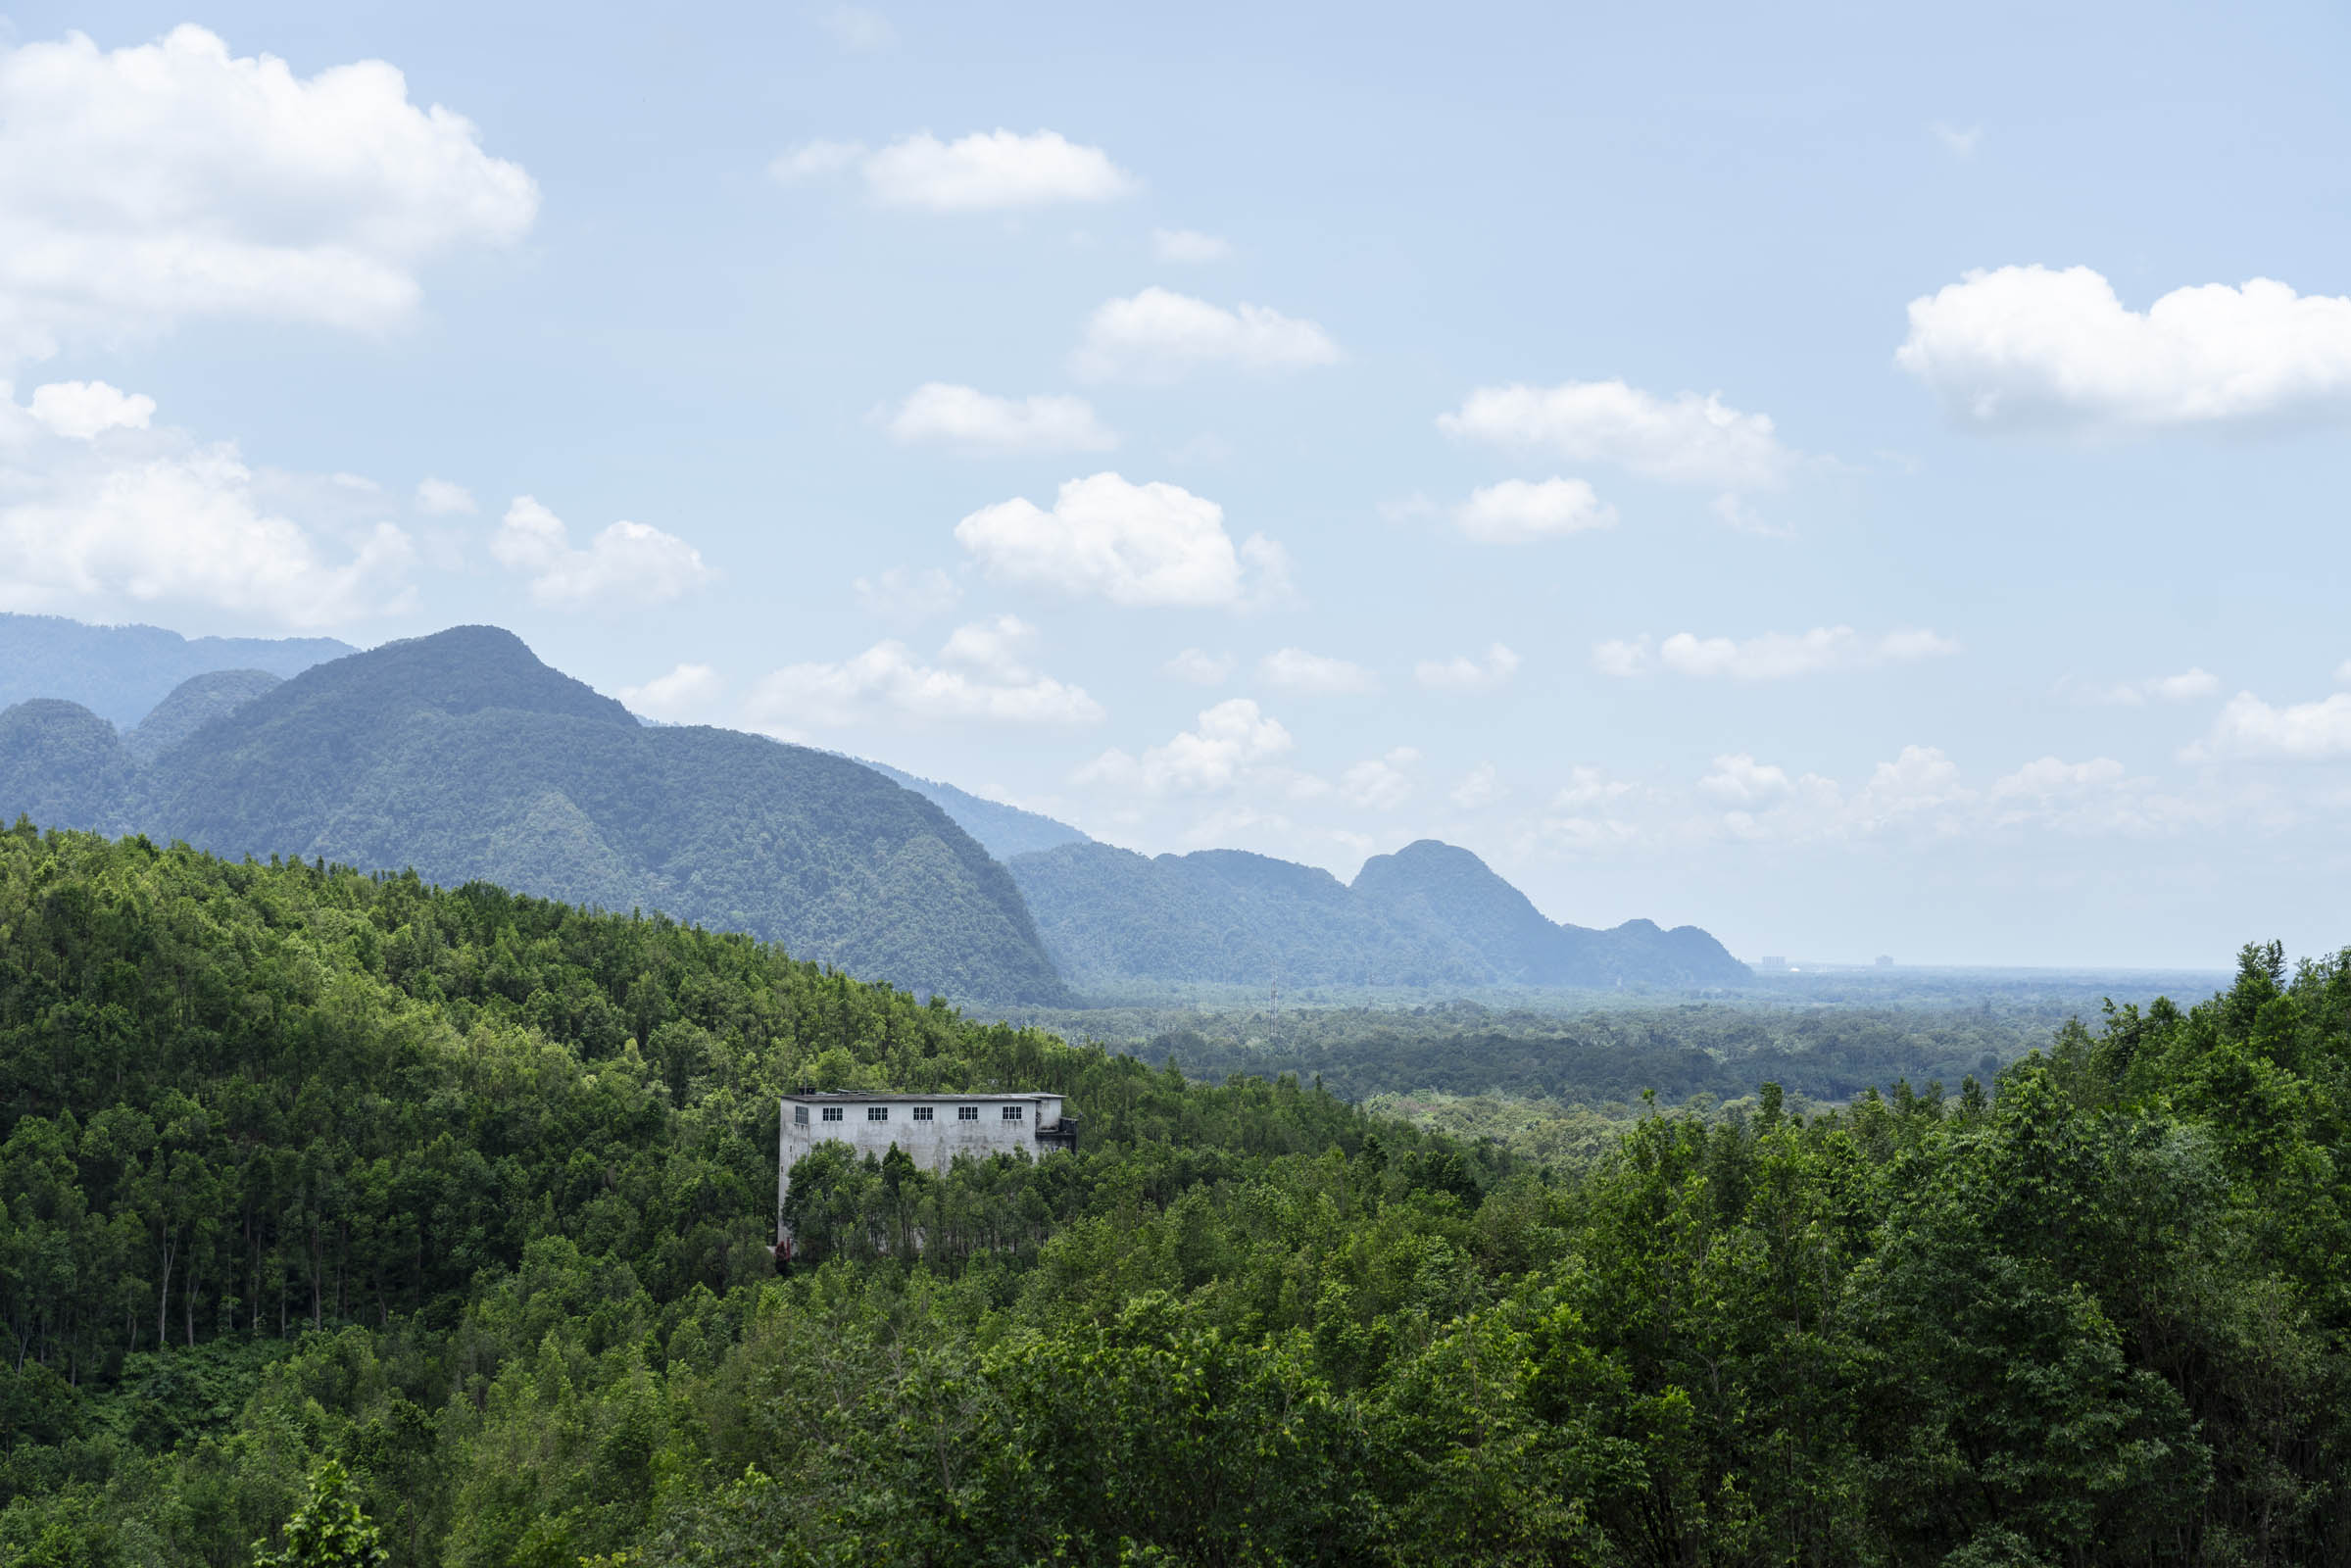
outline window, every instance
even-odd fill
[[[867,1106],[866,1117],[869,1122],[882,1122],[889,1120],[889,1110],[887,1106],[879,1105]]]
[[[843,1107],[830,1105],[821,1107],[820,1113],[822,1121],[829,1122],[837,1122],[843,1120]]]
[[[921,1122],[933,1121],[934,1115],[933,1107],[926,1105],[912,1107],[911,1116],[914,1121]]]
[[[805,1125],[808,1122],[808,1107],[804,1104],[794,1106],[794,1120],[796,1124]]]
[[[977,1106],[966,1104],[957,1107],[957,1118],[961,1121],[973,1121],[979,1119],[979,1110]]]
[[[1008,1122],[1017,1122],[1024,1119],[1025,1107],[1017,1104],[1007,1104],[1002,1107],[1002,1119]]]

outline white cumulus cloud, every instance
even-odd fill
[[[1200,711],[1193,729],[1181,732],[1164,745],[1149,748],[1138,758],[1113,748],[1080,768],[1075,780],[1154,795],[1214,793],[1232,788],[1248,771],[1289,751],[1295,742],[1287,729],[1249,699],[1235,698]]]
[[[31,398],[28,410],[34,419],[58,435],[87,441],[113,428],[147,429],[156,406],[152,398],[142,394],[126,394],[104,381],[68,381],[37,386]]]
[[[1166,382],[1201,367],[1226,366],[1258,373],[1332,365],[1342,357],[1338,346],[1316,323],[1248,303],[1231,310],[1152,285],[1132,296],[1105,301],[1090,316],[1070,364],[1074,373],[1087,380],[1123,378],[1150,382]]]
[[[814,141],[787,151],[769,167],[776,177],[790,182],[855,170],[877,205],[950,213],[1018,210],[1058,204],[1103,202],[1125,197],[1140,185],[1100,148],[1072,142],[1057,132],[1042,129],[1026,134],[1001,128],[946,142],[924,131],[872,150],[856,143]]]
[[[936,443],[969,455],[1007,455],[1105,451],[1117,447],[1118,437],[1100,422],[1090,402],[1074,396],[1045,395],[1011,398],[987,394],[968,386],[930,381],[912,392],[891,416],[887,427],[891,437],[903,444]]]
[[[2140,313],[2126,308],[2105,276],[2087,268],[2027,266],[1976,271],[1908,307],[1909,331],[1895,362],[1929,387],[1954,420],[1985,430],[2058,430],[2120,433],[2346,418],[2351,416],[2351,298],[2300,294],[2271,279],[2177,288]]]
[[[1984,839],[2026,828],[2080,834],[2160,835],[2213,817],[2217,802],[2164,795],[2149,780],[2129,778],[2121,761],[2101,756],[2075,762],[2050,755],[2025,763],[1983,788],[1966,782],[1957,763],[1938,748],[1912,744],[1891,760],[1879,763],[1859,788],[1848,792],[1835,780],[1812,772],[1796,775],[1744,754],[1718,757],[1697,790],[1726,808],[1717,818],[1667,830],[1684,839],[1720,831],[1738,839],[1793,843],[1856,842],[1888,835],[1939,840]]]
[[[1717,394],[1681,393],[1669,400],[1631,386],[1621,380],[1565,382],[1549,388],[1520,384],[1476,389],[1457,411],[1439,416],[1440,428],[1450,435],[1515,450],[1554,453],[1579,462],[1608,462],[1648,479],[1732,491],[1769,488],[1783,483],[1794,468],[1798,456],[1780,442],[1770,416],[1730,408]]]
[[[1037,640],[1036,628],[1006,612],[985,620],[968,623],[955,629],[941,650],[941,660],[1004,681],[1017,681],[1027,677],[1026,656]]]
[[[1863,831],[1877,831],[1894,821],[1973,800],[1974,792],[1961,781],[1958,766],[1938,747],[1905,746],[1894,760],[1879,763],[1848,808],[1853,823]]]
[[[835,174],[856,167],[870,153],[861,143],[817,139],[801,144],[778,156],[769,166],[769,173],[780,181],[789,183]]]
[[[30,408],[0,395],[0,452],[9,475],[0,496],[0,609],[120,618],[169,606],[236,612],[295,627],[323,627],[399,608],[415,553],[408,535],[371,513],[371,493],[325,477],[287,475],[250,467],[233,442],[204,442],[179,429],[148,427],[153,401],[98,384],[61,383],[37,390]]]
[[[2193,761],[2235,759],[2314,761],[2351,757],[2351,693],[2336,693],[2323,700],[2276,707],[2247,692],[2240,692],[2225,704],[2206,739],[2187,748],[2183,759]]]
[[[1577,532],[1614,527],[1618,519],[1614,509],[1600,502],[1591,484],[1581,479],[1553,478],[1537,482],[1514,479],[1476,489],[1453,513],[1454,525],[1466,536],[1488,543],[1524,543]]]
[[[163,330],[186,317],[239,317],[378,331],[408,318],[420,299],[419,267],[457,248],[513,243],[533,223],[539,193],[521,167],[486,155],[471,122],[449,108],[412,104],[402,73],[380,60],[339,66],[303,78],[274,56],[233,57],[220,37],[190,24],[149,44],[104,52],[82,33],[0,51],[0,357],[43,358],[70,335],[109,339]]]
[[[1258,665],[1261,678],[1278,689],[1300,695],[1340,695],[1376,693],[1380,688],[1379,679],[1370,669],[1342,659],[1317,655],[1294,647],[1281,649],[1264,657]]]
[[[1715,756],[1712,770],[1700,779],[1698,789],[1714,798],[1743,806],[1766,802],[1791,793],[1796,787],[1784,768],[1774,764],[1759,763],[1750,753]]]
[[[1044,587],[1073,596],[1098,596],[1123,606],[1234,607],[1276,600],[1287,595],[1287,558],[1279,545],[1255,533],[1237,546],[1224,526],[1222,507],[1164,481],[1133,484],[1113,471],[1062,483],[1051,512],[1020,497],[981,509],[958,521],[955,536],[993,578]]]
[[[1641,675],[1655,667],[1692,678],[1727,678],[1739,681],[1768,681],[1891,662],[1907,662],[1959,653],[1958,642],[1926,629],[1902,629],[1867,639],[1845,625],[1813,628],[1802,633],[1767,633],[1751,638],[1700,637],[1689,632],[1674,633],[1653,646],[1650,638],[1609,640],[1594,646],[1592,662],[1599,672],[1618,677]]]
[[[1459,654],[1448,660],[1419,662],[1415,666],[1415,679],[1423,689],[1470,692],[1494,689],[1508,682],[1522,663],[1520,656],[1503,644],[1497,642],[1491,645],[1482,660]]]
[[[622,688],[617,695],[624,706],[643,716],[678,723],[708,712],[721,693],[724,682],[712,665],[681,662],[667,672],[639,685]]]
[[[513,501],[489,546],[500,564],[528,577],[531,600],[543,606],[564,609],[626,603],[649,604],[674,600],[712,576],[695,548],[682,539],[648,525],[625,520],[613,522],[591,539],[585,549],[572,547],[565,523],[527,494]]]
[[[1104,717],[1102,706],[1083,689],[1033,670],[1026,661],[1037,637],[1033,628],[1010,615],[958,627],[942,647],[936,663],[925,663],[905,643],[889,639],[840,662],[802,662],[779,668],[758,682],[747,707],[753,724],[765,732],[790,737],[809,728],[836,728],[894,722],[981,722],[1056,726],[1090,725]]]

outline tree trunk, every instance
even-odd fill
[[[168,1345],[168,1310],[171,1277],[175,1250],[170,1240],[167,1230],[167,1238],[162,1248],[162,1280],[159,1295],[159,1312],[158,1331],[159,1350]]]

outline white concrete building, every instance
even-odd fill
[[[926,1169],[943,1172],[958,1153],[982,1155],[1024,1150],[1036,1156],[1076,1146],[1078,1118],[1065,1112],[1062,1096],[1037,1093],[906,1095],[844,1092],[802,1092],[781,1097],[777,1242],[780,1255],[789,1255],[791,1238],[782,1217],[792,1165],[825,1142],[843,1142],[858,1153],[880,1156],[894,1145]]]

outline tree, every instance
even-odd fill
[[[348,1494],[349,1477],[341,1464],[329,1459],[311,1476],[309,1495],[283,1529],[284,1547],[275,1553],[265,1551],[266,1542],[254,1544],[256,1568],[386,1568],[390,1557],[380,1543],[379,1532]]]

